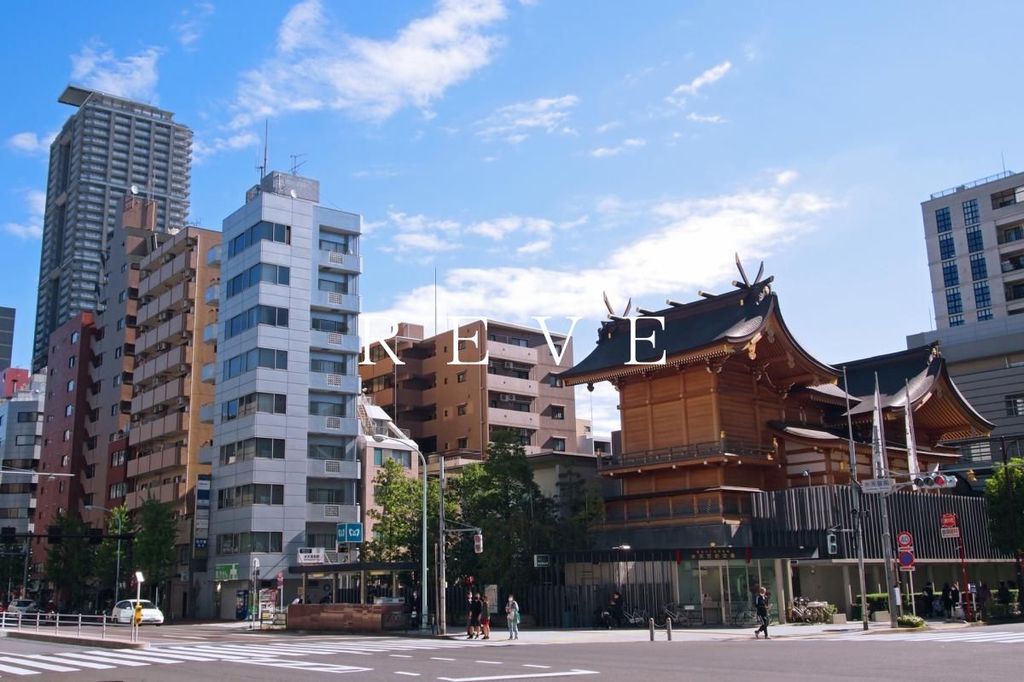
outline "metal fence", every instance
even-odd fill
[[[63,614],[37,612],[28,614],[4,612],[0,614],[0,632],[17,631],[48,632],[70,637],[94,637],[98,636],[102,639],[107,639],[109,629],[112,638],[120,639],[119,634],[131,635],[132,626],[125,624],[118,625],[106,615]]]

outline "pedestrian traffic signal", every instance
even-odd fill
[[[838,545],[837,536],[835,532],[831,532],[827,534],[827,551],[828,555],[833,556],[838,554]]]
[[[477,533],[473,535],[473,541],[474,553],[479,554],[483,553],[483,537],[482,533]]]
[[[955,476],[937,473],[930,473],[928,474],[920,474],[913,477],[912,481],[915,486],[928,489],[947,488],[955,488],[958,482]]]

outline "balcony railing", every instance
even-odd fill
[[[739,441],[724,439],[719,441],[615,455],[606,455],[598,459],[600,469],[644,466],[693,460],[700,460],[708,457],[725,456],[770,461],[774,455],[773,449]]]

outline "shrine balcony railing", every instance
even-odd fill
[[[722,456],[752,459],[764,462],[771,461],[775,454],[773,449],[760,446],[756,444],[732,439],[722,439],[717,441],[613,455],[603,455],[598,460],[598,466],[600,470],[690,461]]]

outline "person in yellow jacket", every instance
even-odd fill
[[[143,617],[143,608],[140,601],[136,601],[134,607],[134,625],[141,625]]]

